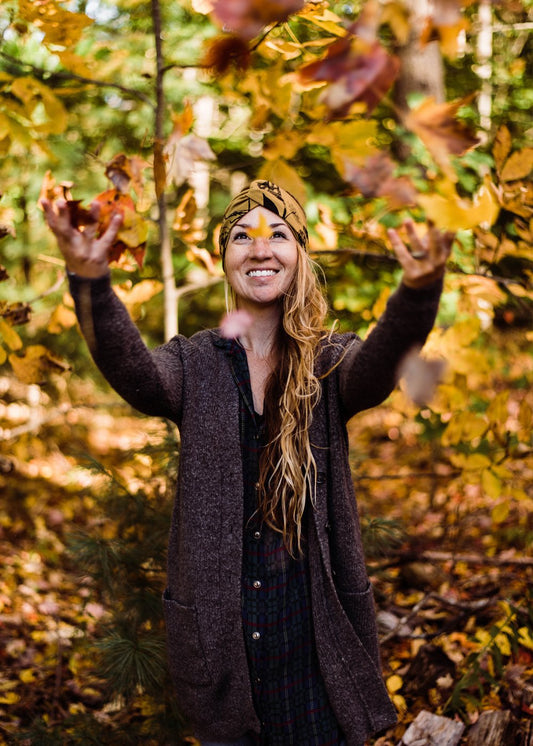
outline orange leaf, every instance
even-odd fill
[[[255,238],[263,237],[269,239],[272,234],[272,230],[269,225],[263,213],[260,213],[259,217],[258,226],[255,228],[248,228],[247,231],[250,237]]]
[[[437,163],[448,177],[455,181],[456,177],[450,164],[450,157],[464,154],[470,149],[478,144],[479,140],[465,124],[456,119],[456,115],[459,109],[471,101],[474,96],[469,96],[456,101],[447,103],[438,103],[431,97],[422,102],[417,108],[409,112],[404,119],[404,125],[420,137]]]
[[[147,234],[147,222],[135,212],[135,205],[132,198],[116,189],[105,190],[92,201],[100,205],[100,212],[98,218],[98,232],[100,236],[108,229],[111,218],[118,212],[123,216],[123,223],[117,235],[116,240],[110,250],[108,259],[110,263],[118,260],[125,250],[129,250],[140,268],[143,264]]]

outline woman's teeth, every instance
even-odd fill
[[[276,274],[276,270],[253,270],[246,273],[251,277],[260,277],[271,276]]]

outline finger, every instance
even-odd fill
[[[56,214],[50,201],[44,198],[40,200],[40,204],[42,208],[45,219],[50,228],[54,223]]]
[[[123,217],[121,213],[115,213],[112,217],[109,226],[99,240],[99,244],[107,250],[112,246],[123,223]]]
[[[439,230],[430,222],[428,231],[431,247],[432,255],[436,264],[440,265],[444,265],[450,255],[455,235],[452,231],[444,231]]]
[[[387,233],[393,249],[398,260],[404,269],[411,268],[415,265],[415,260],[395,229],[388,229]]]

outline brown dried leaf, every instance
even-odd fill
[[[285,21],[290,15],[302,9],[305,4],[305,0],[242,0],[238,3],[233,0],[216,0],[214,4],[213,15],[217,23],[226,30],[243,39],[249,40],[257,36],[265,26]]]
[[[400,376],[404,378],[407,393],[413,402],[419,406],[427,405],[433,399],[437,387],[441,380],[446,367],[446,362],[441,359],[426,359],[421,357],[417,349],[412,349],[404,358],[400,366],[399,372]]]
[[[206,49],[202,64],[209,69],[212,73],[220,76],[226,73],[232,67],[240,71],[245,71],[250,65],[251,55],[247,41],[233,34],[219,36],[209,42]]]
[[[142,194],[143,184],[142,171],[150,165],[141,158],[137,156],[129,157],[123,154],[117,154],[106,166],[105,175],[110,179],[116,189],[124,193],[128,192],[131,187],[138,195]]]
[[[343,177],[349,184],[368,198],[381,197],[386,197],[388,201],[390,210],[416,204],[417,192],[409,178],[405,176],[397,178],[393,176],[394,164],[387,154],[381,152],[367,158],[363,167],[345,159]]]
[[[410,111],[404,118],[404,125],[422,140],[438,165],[449,178],[455,181],[456,177],[450,163],[450,156],[462,155],[479,143],[479,139],[466,124],[456,119],[457,111],[472,100],[473,95],[461,99],[445,103],[437,103],[431,96],[421,103],[416,109]]]
[[[367,113],[371,113],[384,96],[398,75],[400,64],[397,57],[389,55],[377,40],[367,41],[349,34],[330,45],[324,58],[313,62],[300,69],[299,78],[303,84],[313,81],[324,81],[330,84],[322,95],[321,100],[327,107],[332,116],[341,117],[346,116],[354,102],[363,102],[367,108]]]

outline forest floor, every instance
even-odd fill
[[[399,725],[371,743],[381,746],[395,746],[422,709],[466,724],[464,739],[484,710],[511,711],[517,744],[526,743],[519,734],[530,732],[533,718],[533,553],[533,519],[530,505],[517,505],[495,523],[492,503],[478,484],[459,484],[448,458],[430,441],[421,441],[416,424],[399,423],[397,414],[384,405],[355,419],[351,428],[353,470],[377,604],[385,681],[399,713]],[[142,697],[127,709],[106,697],[93,665],[93,644],[110,613],[109,602],[68,549],[69,535],[80,530],[114,533],[97,499],[102,480],[94,470],[95,463],[115,472],[132,493],[148,480],[155,495],[162,494],[166,480],[157,451],[167,434],[163,422],[137,415],[112,395],[94,391],[94,385],[76,380],[44,391],[3,377],[0,381],[0,488],[2,496],[0,523],[0,744],[104,743],[91,731],[94,721],[111,730],[120,719],[148,717]],[[523,464],[523,490],[532,489],[533,464]],[[80,736],[80,725],[86,717],[88,731]],[[149,735],[138,743],[157,744]]]

